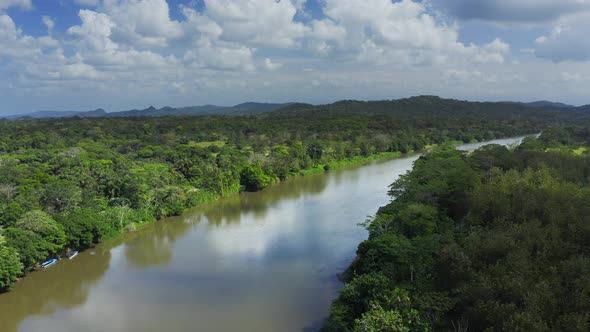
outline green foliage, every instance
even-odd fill
[[[66,243],[66,234],[62,225],[57,222],[44,212],[38,210],[25,213],[15,224],[15,226],[4,229],[2,232],[6,239],[6,244],[9,248],[5,250],[6,257],[11,257],[13,263],[15,258],[20,260],[18,271],[30,271],[38,262],[58,253],[63,248]],[[8,283],[4,288],[10,288],[10,283]],[[10,271],[16,271],[15,267]]]
[[[360,275],[346,284],[340,292],[340,296],[333,304],[330,317],[322,330],[327,331],[376,331],[381,328],[386,330],[400,328],[402,332],[406,329],[413,331],[428,331],[428,325],[413,308],[407,291],[394,287],[392,280],[383,274],[374,273]]]
[[[307,151],[307,153],[313,162],[314,167],[317,166],[322,157],[324,153],[324,147],[318,142],[313,142],[308,146]]]
[[[363,314],[361,318],[356,320],[352,332],[415,332],[428,332],[430,330],[427,324],[423,323],[419,313],[415,310],[413,308],[405,318],[402,314],[396,311],[390,310],[387,311],[379,306],[375,306]]]
[[[481,140],[537,132],[556,123],[575,124],[588,122],[590,117],[535,109],[509,104],[471,103],[425,96],[398,101],[366,102],[348,101],[319,106],[297,104],[280,111],[254,116],[195,116],[128,118],[81,118],[0,120],[0,222],[8,247],[16,249],[24,271],[30,271],[38,262],[69,249],[83,248],[144,223],[166,216],[180,214],[186,208],[242,190],[260,190],[276,179],[284,179],[295,174],[308,174],[388,155],[393,156],[449,141]],[[471,173],[481,171],[462,155],[449,149],[438,152],[417,162],[423,184],[405,190],[402,181],[395,189],[409,202],[417,198],[419,204],[383,219],[383,230],[407,256],[395,258],[404,263],[414,259],[420,262],[432,261],[433,254],[446,240],[436,232],[450,232],[449,219],[464,213],[467,197],[462,195],[478,185]],[[529,151],[517,170],[526,167],[538,168],[542,162],[569,180],[586,167],[579,159],[586,155],[583,150],[578,157],[555,153],[551,159],[539,157],[543,150]],[[386,263],[380,272],[404,282],[422,283],[432,271],[421,269],[416,264],[397,267]],[[545,137],[561,152],[565,140],[583,142],[588,137],[583,130]],[[367,258],[393,254],[386,244],[367,244]],[[505,154],[499,150],[496,157],[483,157],[481,165],[493,158],[490,169],[497,167],[510,168],[510,159],[502,159]],[[433,203],[448,210],[435,214],[425,206]],[[359,270],[370,269],[371,264],[358,264]],[[566,167],[564,161],[575,163],[577,168]],[[437,159],[436,166],[427,162],[428,157]],[[389,230],[401,231],[396,239]],[[411,175],[404,180],[416,181]]]
[[[19,255],[16,249],[12,247],[7,246],[5,240],[0,233],[0,292],[10,289],[19,276],[22,274],[23,266],[19,259]]]
[[[60,213],[74,210],[82,202],[82,190],[75,184],[65,180],[61,180],[59,181],[54,181],[47,184],[44,189],[41,203],[45,210],[54,213]]]
[[[247,191],[257,191],[262,189],[269,185],[271,181],[271,179],[259,166],[255,165],[250,165],[243,169],[240,175],[240,183],[244,186]]]
[[[90,247],[104,237],[107,234],[103,234],[101,228],[96,222],[98,212],[97,209],[91,208],[83,208],[74,211],[68,214],[58,216],[59,223],[63,226],[66,236],[66,247],[71,249],[86,248]]]
[[[184,191],[180,188],[175,186],[168,186],[158,190],[155,194],[156,217],[179,215],[183,213],[186,207],[185,202],[186,200]]]
[[[359,245],[357,258],[348,270],[349,280],[332,307],[325,329],[332,331],[395,331],[418,330],[424,327],[407,327],[408,317],[413,317],[433,328],[442,330],[587,331],[590,325],[590,260],[587,256],[590,252],[590,157],[563,144],[570,142],[587,142],[590,132],[582,129],[550,130],[539,139],[526,139],[521,146],[511,149],[498,146],[487,146],[469,154],[442,147],[419,159],[413,170],[391,186],[390,194],[398,199],[379,210],[378,215],[364,223],[369,231],[369,239]],[[405,312],[388,303],[400,296],[388,293],[388,289],[402,289],[411,301]]]
[[[13,226],[20,217],[24,214],[24,210],[22,208],[18,203],[13,201],[9,204],[2,207],[0,207],[0,226]]]
[[[37,210],[25,213],[16,223],[15,227],[26,232],[31,232],[37,234],[43,239],[44,247],[50,254],[54,254],[64,247],[66,239],[65,233],[62,226],[49,216],[49,215],[42,211]]]
[[[53,245],[34,232],[17,228],[8,228],[3,231],[6,238],[8,246],[15,248],[18,252],[18,256],[23,265],[23,268],[25,272],[32,270],[37,263],[49,257],[50,251],[53,247]]]

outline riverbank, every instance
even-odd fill
[[[560,137],[551,132],[537,141],[516,139],[495,141],[496,146],[471,152],[485,144],[462,145],[463,153],[443,147],[429,154],[415,166],[405,179],[395,182],[391,187],[394,199],[364,224],[369,233],[368,239],[358,245],[357,256],[346,271],[346,283],[338,299],[333,302],[330,316],[321,331],[373,330],[378,331],[399,327],[409,331],[456,330],[459,324],[474,330],[564,330],[587,331],[589,324],[586,304],[590,297],[576,285],[583,285],[588,273],[583,268],[585,247],[580,239],[579,225],[584,224],[587,213],[582,202],[588,201],[588,154],[584,154],[583,145],[588,143],[588,129],[574,130]],[[535,289],[532,301],[530,285],[544,285]],[[549,255],[539,254],[539,244]]]
[[[142,226],[141,231],[128,233],[103,243],[71,260],[64,260],[42,273],[33,273],[18,284],[12,292],[0,296],[0,309],[5,309],[0,331],[79,331],[82,322],[85,331],[98,332],[102,330],[181,331],[193,329],[197,320],[199,329],[226,331],[240,330],[267,331],[316,331],[342,285],[335,277],[336,273],[344,270],[354,259],[357,245],[368,238],[366,230],[356,224],[389,201],[387,185],[409,170],[419,154],[370,163],[362,167],[352,167],[315,176],[293,176],[288,180],[259,192],[236,195],[189,210],[185,214]],[[286,308],[285,297],[290,299]]]
[[[236,187],[219,194],[193,188],[186,188],[186,197],[182,204],[182,211],[177,213],[163,215],[159,218],[153,215],[148,214],[151,218],[147,219],[143,218],[137,218],[125,225],[120,229],[115,229],[101,237],[99,241],[92,246],[86,246],[74,248],[68,248],[51,257],[59,259],[66,258],[69,251],[76,250],[82,252],[106,241],[115,241],[126,234],[140,231],[145,227],[166,217],[179,216],[183,214],[188,210],[227,197],[238,194],[242,191],[240,187]],[[331,170],[360,166],[374,161],[391,159],[405,156],[398,152],[386,152],[371,155],[366,157],[355,157],[338,161],[333,161],[294,173],[290,173],[287,177],[288,178],[317,174],[321,174]],[[16,283],[27,277],[30,273],[43,270],[38,262],[32,270],[16,279]],[[138,210],[127,207],[122,209],[122,214],[142,214]],[[277,178],[277,181],[273,181],[269,186],[272,186],[280,183]],[[4,290],[9,292],[9,289]]]
[[[167,217],[180,216],[189,210],[202,205],[216,201],[220,199],[235,195],[243,192],[243,188],[236,187],[230,190],[227,190],[221,194],[208,192],[210,191],[195,189],[189,189],[188,191],[193,193],[190,199],[186,201],[182,213],[163,216],[164,217],[144,220],[137,222],[132,222],[118,232],[113,232],[102,238],[98,244],[108,240],[114,240],[129,233],[141,231],[144,227]],[[311,168],[288,174],[287,179],[300,176],[306,176],[320,174],[333,170],[356,167],[368,164],[372,162],[404,157],[415,154],[414,150],[404,154],[397,152],[385,152],[373,154],[365,157],[357,156],[341,160],[324,163]],[[68,250],[57,255],[58,260],[67,257]],[[69,248],[69,251],[74,250],[83,251],[93,247],[81,247],[77,248]],[[279,184],[283,181],[277,180],[270,183],[269,186]],[[41,270],[39,263],[36,268],[30,272]],[[453,141],[451,144],[457,145],[463,143]],[[17,279],[20,280],[27,276],[25,275]]]
[[[121,218],[125,215],[132,215],[120,228],[112,228],[110,232],[104,234],[94,245],[109,240],[115,239],[125,234],[139,231],[147,225],[151,224],[165,217],[178,216],[183,214],[188,210],[204,204],[212,202],[222,198],[237,194],[241,191],[241,187],[235,186],[228,190],[225,190],[222,194],[212,193],[205,190],[199,190],[195,188],[184,188],[184,193],[178,207],[172,212],[169,210],[159,217],[149,209],[155,209],[155,207],[148,208],[147,210],[137,210],[126,206],[119,207]],[[374,154],[366,157],[356,157],[320,164],[312,168],[289,174],[287,178],[317,174],[321,174],[331,170],[354,167],[370,163],[374,161],[398,158],[413,155],[414,151],[404,154],[398,152],[387,152]],[[81,251],[94,246],[83,246],[85,247],[67,248],[70,250],[77,250]],[[56,257],[63,257],[67,256],[67,251],[61,251]],[[269,185],[279,183],[278,179]],[[96,214],[91,217],[96,219]],[[32,271],[40,269],[38,267]],[[104,216],[105,219],[110,216]]]
[[[359,166],[375,161],[397,158],[411,154],[412,153],[404,154],[400,152],[384,152],[375,154],[365,157],[359,157],[359,156],[338,161],[329,162],[324,164],[320,164],[317,166],[306,170],[302,170],[297,174],[293,175],[307,175],[320,174],[330,170]]]

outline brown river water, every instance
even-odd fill
[[[257,193],[242,193],[200,206],[179,217],[168,218],[79,254],[72,260],[63,259],[50,268],[30,274],[18,283],[10,293],[0,294],[0,331],[82,332],[125,331],[157,332],[198,331],[317,331],[341,285],[336,276],[346,268],[354,258],[357,245],[367,237],[366,231],[357,225],[390,200],[386,194],[389,184],[408,171],[418,156],[409,156],[311,176],[293,178]],[[517,143],[519,137],[491,142],[505,144]],[[462,145],[461,149],[472,149],[478,145]]]

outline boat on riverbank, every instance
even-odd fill
[[[51,259],[43,263],[42,263],[41,267],[44,268],[46,268],[50,266],[55,264],[57,261],[57,259],[53,258],[55,259]]]
[[[72,259],[77,256],[79,252],[77,251],[72,251],[68,256],[69,259]]]

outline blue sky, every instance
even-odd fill
[[[13,114],[41,110],[87,110],[99,108],[116,111],[134,108],[210,104],[231,105],[246,101],[326,103],[341,99],[390,99],[426,94],[473,100],[555,100],[579,105],[589,103],[590,69],[590,0],[436,0],[424,1],[402,0],[154,0],[0,0],[0,114]]]

